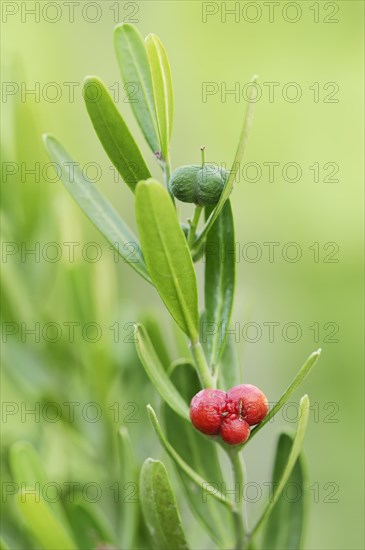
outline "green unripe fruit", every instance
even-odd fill
[[[169,182],[169,188],[172,195],[183,202],[194,203],[200,206],[214,205],[218,202],[229,173],[225,170],[209,164],[204,164],[203,166],[195,165],[185,165],[174,170]]]

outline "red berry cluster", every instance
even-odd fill
[[[220,435],[225,442],[231,445],[236,445],[244,443],[250,437],[250,427],[260,423],[268,413],[269,408],[267,399],[263,392],[255,386],[248,384],[244,384],[233,387],[227,393],[222,390],[208,389],[204,389],[197,393],[192,399],[190,406],[190,417],[193,424],[198,430],[208,435]]]

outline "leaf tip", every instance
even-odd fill
[[[122,33],[126,32],[127,31],[131,31],[136,33],[140,33],[139,32],[137,28],[134,24],[125,22],[121,22],[123,23],[118,23],[114,28],[114,36],[116,37]]]
[[[158,428],[159,424],[159,422],[156,414],[151,404],[148,404],[146,407],[149,418],[150,421],[155,430]]]
[[[95,81],[99,82],[100,80],[97,76],[93,75],[86,75],[84,78],[83,84],[85,87],[85,85]]]
[[[46,133],[42,134],[42,139],[43,145],[49,157],[51,157],[52,153],[52,148],[56,146],[56,148],[59,144],[56,138],[53,134],[49,133]]]
[[[150,457],[148,457],[145,461],[145,463],[156,463],[161,461],[154,459]]]
[[[315,351],[310,355],[309,360],[312,360],[312,365],[314,366],[317,362],[322,352],[322,350],[320,347],[319,349]]]
[[[43,133],[42,136],[42,140],[45,146],[51,141],[55,140],[55,136],[54,138],[53,134],[47,133]]]
[[[305,410],[309,408],[309,403],[310,403],[308,394],[304,394],[300,400],[300,409],[305,409]]]
[[[115,25],[114,29],[114,33],[121,32],[123,28],[125,28],[126,25],[128,25],[128,23],[119,23]]]
[[[158,37],[157,35],[153,33],[149,33],[145,38],[145,42],[146,44],[153,43],[158,41]]]
[[[120,426],[118,430],[119,435],[123,438],[127,437],[128,435],[128,431],[126,427],[124,426]]]

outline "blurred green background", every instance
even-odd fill
[[[258,73],[261,93],[245,158],[246,166],[232,196],[238,250],[236,302],[231,324],[238,327],[237,348],[246,381],[259,385],[274,403],[307,356],[320,346],[324,350],[318,367],[300,392],[309,394],[313,407],[305,448],[310,476],[310,519],[306,549],[363,549],[363,518],[363,236],[363,3],[359,1],[281,3],[274,7],[265,2],[139,2],[102,2],[76,5],[72,23],[63,1],[41,13],[38,21],[24,9],[34,7],[32,2],[2,2],[3,222],[3,350],[2,399],[19,405],[19,411],[3,419],[2,460],[5,481],[9,479],[8,448],[22,438],[36,445],[51,480],[97,481],[107,487],[113,475],[113,435],[121,424],[127,426],[138,461],[164,456],[149,426],[144,405],[159,401],[138,363],[127,323],[139,320],[148,312],[158,316],[173,357],[178,357],[171,340],[171,323],[153,288],[146,285],[123,261],[115,262],[114,255],[58,182],[51,182],[52,172],[41,173],[47,161],[42,148],[41,133],[53,132],[81,165],[95,161],[103,169],[99,185],[135,231],[132,196],[120,182],[114,182],[109,162],[91,126],[80,92],[85,75],[96,74],[120,94],[118,105],[134,133],[155,176],[161,176],[133,118],[122,86],[114,53],[112,30],[117,21],[134,21],[144,35],[154,31],[166,46],[172,70],[176,103],[172,148],[173,167],[199,161],[199,147],[205,143],[208,161],[231,165],[245,107],[245,86],[253,74]],[[74,402],[101,404],[103,418],[93,424],[76,414],[77,422],[35,420],[35,416],[20,417],[21,404]],[[270,478],[275,440],[281,428],[292,423],[281,415],[247,449],[248,479],[261,484]],[[11,504],[5,507],[5,537],[14,548],[34,548],[26,532],[16,528],[16,514]],[[22,334],[26,328],[55,322],[63,328],[61,338],[52,344],[52,325],[47,337]],[[82,334],[82,327],[96,321],[103,331],[99,341],[90,344]],[[193,547],[205,548],[210,543],[197,525],[188,532]],[[85,260],[90,242],[98,243],[102,254],[99,261]],[[114,524],[119,517],[110,513],[112,496],[108,490],[103,507]],[[49,242],[60,243],[61,259],[53,262],[43,256],[54,257]],[[179,503],[186,526],[193,520],[179,492]],[[39,246],[40,256],[21,256],[23,247]],[[136,422],[128,423],[128,403],[136,403]],[[77,242],[74,261],[70,262],[66,242]],[[71,343],[65,323],[78,323]],[[40,162],[40,179],[23,171],[33,168]],[[119,322],[119,341],[115,342],[111,326]],[[202,98],[208,82],[215,94]],[[255,516],[263,504],[261,500],[251,506]],[[109,407],[119,401],[119,418]],[[227,9],[240,8],[235,14],[224,14],[224,3]],[[274,337],[269,337],[269,323],[275,323]],[[268,163],[277,163],[271,179]],[[270,259],[268,243],[276,243]],[[75,92],[73,101],[68,94],[72,86]],[[237,93],[224,95],[225,88]]]

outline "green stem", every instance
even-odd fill
[[[235,449],[227,451],[227,452],[231,461],[234,479],[235,489],[238,485],[238,498],[239,500],[236,507],[233,512],[233,517],[236,535],[236,543],[235,550],[239,550],[244,548],[246,528],[245,507],[245,503],[243,497],[244,473],[239,451],[240,450]]]
[[[169,187],[169,182],[171,174],[171,167],[170,158],[167,158],[164,162],[163,173],[164,171],[164,180],[165,186],[168,191],[173,202],[175,205],[175,200],[173,195],[171,193]]]
[[[191,343],[191,350],[194,360],[199,376],[201,382],[204,388],[215,388],[215,382],[206,360],[204,352],[202,347],[199,341]]]
[[[203,168],[206,160],[205,150],[205,146],[202,146],[201,149],[201,154],[202,166]]]
[[[202,207],[198,205],[196,205],[193,219],[190,224],[189,232],[188,237],[188,245],[190,249],[193,245],[194,241],[196,232],[196,230],[200,217],[202,211]]]

